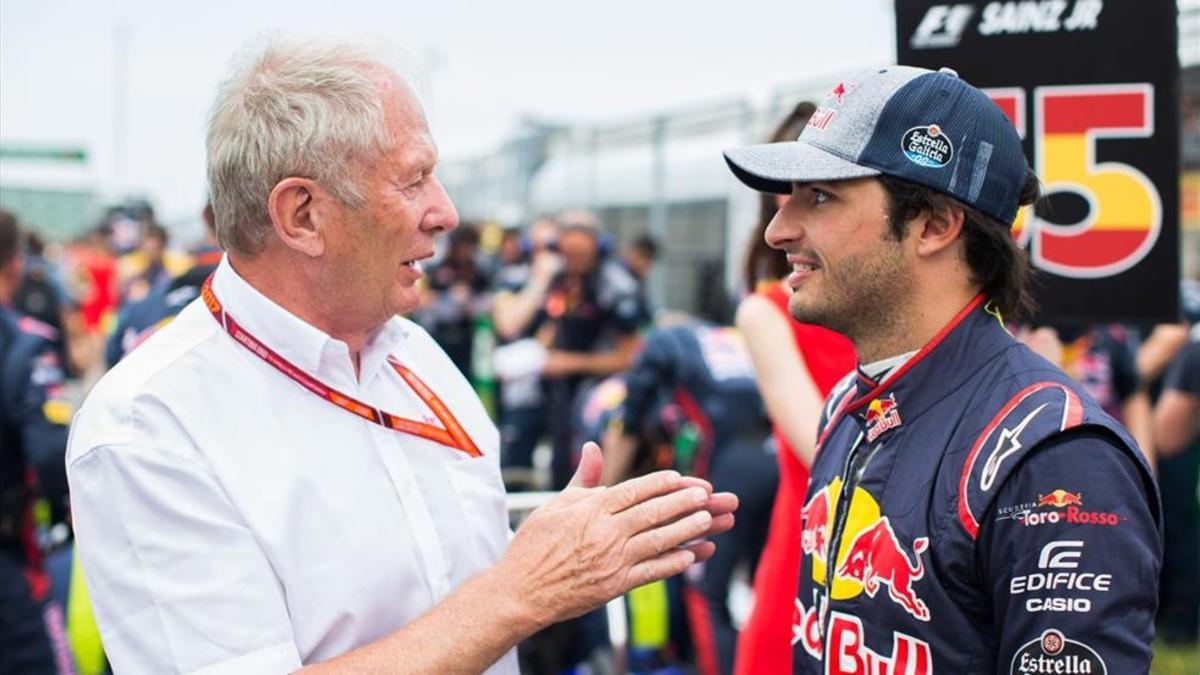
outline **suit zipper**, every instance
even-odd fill
[[[837,564],[837,557],[844,528],[854,490],[857,486],[858,480],[854,477],[861,471],[855,471],[855,459],[860,451],[864,433],[860,431],[846,457],[842,473],[842,488],[838,497],[829,546],[826,552],[826,570],[825,601],[822,606],[820,620],[818,626],[823,637],[826,629],[826,614],[832,599],[832,592]],[[865,462],[870,460],[869,456],[864,462],[863,470],[865,470]]]

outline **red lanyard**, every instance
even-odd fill
[[[268,347],[238,324],[224,308],[212,289],[211,275],[202,286],[202,298],[214,317],[236,342],[305,388],[329,402],[366,420],[393,430],[421,437],[461,451],[472,457],[481,457],[482,453],[444,403],[416,374],[389,355],[388,362],[431,410],[444,427],[439,427],[394,415],[344,394],[310,375]]]

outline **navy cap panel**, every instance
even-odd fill
[[[954,197],[1005,223],[1011,223],[1015,216],[1019,187],[1023,182],[1026,164],[1016,132],[1001,111],[983,94],[961,80],[946,73],[928,73],[912,80],[895,93],[882,110],[877,126],[859,161],[890,175],[924,185]]]

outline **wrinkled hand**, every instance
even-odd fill
[[[531,513],[519,529],[498,566],[512,583],[511,594],[544,625],[577,616],[635,587],[681,573],[691,564],[711,558],[716,546],[702,538],[731,529],[738,500],[732,493],[713,493],[707,481],[682,477],[674,471],[657,472],[608,487],[600,486],[602,463],[599,448],[592,442],[584,446],[579,467],[569,486],[553,500]]]

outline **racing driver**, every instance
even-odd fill
[[[724,156],[737,178],[755,190],[792,195],[765,231],[768,244],[785,252],[792,266],[789,311],[796,319],[837,330],[852,339],[861,365],[833,390],[825,406],[802,521],[802,560],[793,630],[796,673],[1146,673],[1149,667],[1162,547],[1160,503],[1152,474],[1131,435],[1065,375],[1008,334],[1001,319],[1029,310],[1029,262],[1009,232],[1020,208],[1038,198],[1038,180],[1026,163],[1018,135],[999,107],[952,72],[894,66],[858,74],[836,84],[796,141],[728,149]]]

